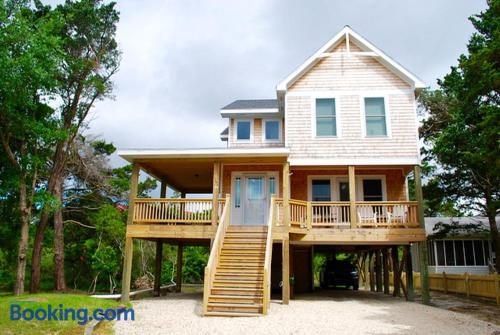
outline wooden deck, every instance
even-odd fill
[[[408,201],[400,202],[356,202],[354,212],[349,202],[311,202],[289,199],[290,217],[288,226],[284,222],[284,208],[282,199],[276,199],[272,211],[274,218],[273,237],[274,241],[287,240],[294,244],[403,244],[425,240],[425,232],[419,225],[417,209],[417,203]],[[213,199],[202,199],[136,198],[133,202],[133,217],[132,224],[127,226],[127,237],[152,239],[157,238],[194,240],[199,239],[212,240],[215,236],[224,205],[226,199],[219,199],[217,203],[217,215],[212,214]],[[350,219],[352,212],[356,213],[355,221]],[[218,222],[212,221],[215,216]]]

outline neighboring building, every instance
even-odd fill
[[[128,299],[133,238],[156,240],[161,252],[161,243],[184,243],[213,245],[205,276],[204,315],[246,315],[254,313],[266,313],[271,287],[278,289],[282,281],[282,299],[286,303],[291,292],[288,277],[292,277],[295,291],[311,289],[313,246],[320,245],[353,252],[373,250],[425,240],[425,230],[419,226],[418,202],[408,201],[407,175],[414,170],[418,173],[420,162],[417,127],[416,97],[425,86],[423,82],[347,26],[276,86],[276,99],[237,100],[222,108],[219,114],[227,120],[227,129],[221,133],[221,139],[227,142],[227,148],[213,149],[175,149],[121,150],[119,155],[134,165],[130,212],[127,233],[123,283],[124,300]],[[162,181],[162,198],[167,186],[180,192],[187,199],[135,199],[139,169]],[[197,193],[212,193],[212,199],[191,199]],[[412,48],[410,40],[403,48]]]
[[[428,267],[430,273],[440,273],[445,272],[449,274],[488,274],[493,271],[495,262],[495,254],[492,248],[488,218],[486,217],[426,217],[425,220],[428,248]],[[417,245],[414,245],[415,250],[412,254],[413,258],[414,267],[418,272],[419,266]],[[500,217],[497,217],[497,226],[500,226]]]

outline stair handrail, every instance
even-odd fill
[[[271,289],[271,270],[272,252],[273,242],[272,231],[275,224],[275,196],[273,195],[271,199],[268,222],[268,228],[266,242],[265,257],[264,262],[263,285],[263,298],[262,311],[265,316],[270,305]]]
[[[208,301],[209,297],[212,287],[215,275],[215,268],[218,262],[222,247],[225,235],[230,222],[230,210],[231,202],[230,195],[226,194],[225,203],[219,223],[212,245],[209,258],[207,264],[205,268],[204,280],[203,303],[203,314],[207,314],[208,310]]]

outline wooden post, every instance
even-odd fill
[[[408,244],[405,248],[406,248],[406,272],[406,279],[407,295],[407,299],[410,301],[414,301],[414,296],[415,298],[414,291],[413,271],[413,267],[411,253],[411,245]]]
[[[130,298],[129,296],[130,292],[131,272],[132,268],[133,248],[133,239],[129,237],[126,237],[125,241],[124,260],[122,276],[122,288],[121,301],[124,303],[129,302]],[[138,183],[140,169],[137,163],[133,163],[131,178],[131,187],[129,195],[129,203],[128,210],[127,225],[133,224],[134,206],[134,200],[137,195]]]
[[[446,294],[448,293],[447,280],[446,274],[443,270],[442,274],[443,288],[444,293]]]
[[[393,265],[393,285],[394,287],[393,296],[398,297],[400,296],[400,278],[399,261],[398,248],[395,246],[391,248],[392,261]]]
[[[464,275],[465,282],[466,296],[469,297],[470,297],[470,288],[469,275],[467,271]]]
[[[220,192],[219,188],[220,182],[220,162],[214,162],[213,167],[213,188],[212,186],[213,191],[212,204],[212,213],[211,222],[214,226],[218,224],[218,201]]]
[[[388,250],[387,248],[383,248],[382,252],[383,264],[383,268],[384,294],[390,294],[390,289],[389,270],[389,265]]]
[[[356,228],[357,224],[357,218],[356,203],[355,178],[355,168],[354,166],[348,166],[349,190],[350,212],[350,220],[351,228]]]
[[[497,273],[495,276],[495,281],[496,299],[497,305],[499,305],[500,307],[500,274]]]
[[[382,280],[382,269],[381,254],[380,250],[376,250],[375,253],[375,260],[376,280],[376,288],[377,292],[381,292],[383,291]]]
[[[307,215],[307,228],[309,231],[312,227],[312,218],[313,214],[312,209],[312,205],[311,201],[308,201],[307,204]]]
[[[369,277],[370,287],[370,291],[374,292],[375,290],[375,277],[374,268],[375,254],[372,250],[369,255]]]
[[[282,244],[282,304],[289,304],[290,292],[289,265],[290,267],[289,248],[289,239],[283,239]]]
[[[283,164],[283,183],[282,189],[283,187],[283,197],[282,195],[283,201],[283,223],[286,231],[288,232],[290,225],[290,208],[289,204],[290,194],[290,176],[289,163],[287,162]]]
[[[369,282],[369,277],[370,259],[368,250],[365,254],[364,259],[365,259],[364,264],[364,274],[365,280],[364,284],[365,290],[368,290],[369,288],[370,283]]]
[[[428,258],[427,241],[423,241],[418,244],[420,267],[420,283],[422,299],[423,304],[430,304],[429,280],[428,271]],[[415,192],[416,200],[418,204],[418,219],[420,227],[425,230],[424,210],[423,205],[423,197],[421,179],[421,168],[417,164],[414,168]]]
[[[160,290],[161,286],[161,278],[162,256],[162,248],[163,244],[161,240],[160,239],[156,241],[155,267],[154,284],[154,290],[153,295],[156,296],[160,296],[161,294]]]
[[[176,292],[181,292],[182,286],[182,275],[183,255],[183,242],[179,242],[178,244],[177,257],[177,261],[176,280]]]

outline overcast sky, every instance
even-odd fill
[[[219,114],[220,108],[236,99],[275,98],[275,85],[347,24],[430,85],[435,86],[436,78],[444,76],[465,48],[473,29],[467,17],[486,8],[486,0],[373,0],[275,1],[271,0],[223,1],[128,1],[119,1],[120,20],[117,37],[123,54],[120,70],[115,77],[115,99],[97,103],[89,132],[112,142],[119,148],[174,148],[224,146],[218,136],[226,124]],[[124,163],[115,157],[112,161],[114,165]]]

